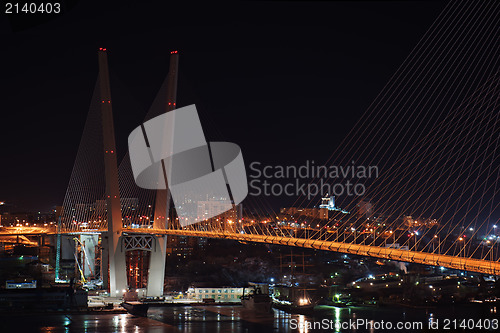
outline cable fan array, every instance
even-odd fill
[[[489,261],[498,263],[500,243],[496,228],[499,223],[499,172],[498,141],[500,136],[498,104],[499,90],[499,37],[500,3],[493,1],[451,1],[411,52],[341,144],[335,149],[324,165],[331,166],[349,165],[352,161],[361,166],[376,165],[380,171],[379,177],[365,181],[366,192],[363,198],[342,196],[336,198],[338,204],[352,213],[331,213],[328,219],[310,219],[299,223],[290,216],[276,212],[260,197],[248,197],[244,203],[246,212],[242,218],[236,213],[237,207],[226,214],[183,228],[176,222],[173,211],[168,217],[168,233],[202,236],[238,238],[234,235],[253,235],[259,241],[266,241],[295,246],[325,242],[333,242],[367,247],[393,249]],[[65,232],[106,229],[103,176],[102,152],[98,152],[102,140],[98,106],[92,102],[84,132],[64,202],[63,223]],[[136,187],[127,154],[119,166],[119,176],[123,224],[128,231],[163,232],[153,227],[156,192]],[[150,119],[166,110],[166,80],[145,119]],[[297,198],[293,206],[303,208],[317,207],[320,198],[309,199],[305,196]],[[360,200],[373,208],[368,212],[361,212]],[[318,184],[320,180],[315,178],[312,184]],[[295,239],[305,239],[302,244]]]

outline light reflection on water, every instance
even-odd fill
[[[321,307],[312,315],[290,314],[280,310],[273,310],[273,315],[264,315],[243,310],[241,306],[210,306],[208,307],[173,307],[153,308],[149,310],[147,318],[134,317],[127,314],[75,315],[52,314],[42,315],[25,315],[3,316],[0,320],[0,332],[40,332],[51,333],[68,332],[106,333],[110,332],[117,333],[127,332],[142,333],[170,332],[193,333],[228,333],[251,332],[265,333],[270,332],[301,333],[322,332],[384,332],[384,330],[364,329],[342,329],[332,326],[325,330],[308,328],[307,323],[316,322],[327,320],[332,323],[360,319],[379,321],[420,321],[426,325],[430,321],[459,318],[496,318],[496,309],[487,308],[483,309],[467,307],[423,309],[413,309],[389,307],[373,308],[356,307],[352,308]],[[296,330],[291,327],[292,321],[298,324]]]
[[[181,310],[174,308],[154,308],[149,311],[148,318],[175,326],[181,332],[216,332],[220,333],[233,332],[256,332],[260,333],[275,332],[305,333],[318,332],[390,332],[395,330],[374,329],[374,325],[382,320],[396,324],[398,322],[420,322],[426,329],[429,322],[438,319],[471,318],[480,319],[497,317],[488,315],[491,311],[487,309],[465,307],[453,307],[429,309],[415,309],[400,307],[354,307],[350,308],[328,307],[319,307],[313,315],[290,314],[283,311],[274,309],[272,316],[264,316],[246,312],[241,307],[221,307],[213,306],[209,307],[188,308],[189,316],[179,317],[175,315]],[[354,329],[350,328],[344,329],[334,323],[354,321],[362,319],[372,323],[371,326]],[[328,323],[328,327],[311,328],[306,324],[314,322],[320,322],[324,320]],[[411,329],[404,332],[411,332]],[[293,321],[296,325],[292,326]]]
[[[220,333],[233,332],[256,332],[260,333],[275,332],[299,333],[322,332],[395,332],[391,329],[377,329],[375,325],[382,320],[386,322],[396,323],[419,322],[424,329],[429,327],[429,322],[437,320],[460,318],[473,318],[477,319],[496,318],[488,308],[466,306],[456,307],[444,307],[429,309],[418,309],[399,307],[356,307],[344,308],[324,306],[318,308],[313,315],[290,314],[280,310],[273,310],[273,316],[264,316],[246,312],[241,307],[225,307],[211,306],[207,307],[188,308],[189,316],[180,317],[176,315],[180,310],[176,308],[154,308],[149,311],[148,318],[174,326],[181,332],[216,332]],[[334,323],[354,321],[363,319],[370,323],[369,327],[345,328],[339,327]],[[324,321],[328,322],[328,326],[322,326],[318,328],[309,328],[308,323]],[[420,331],[420,329],[399,330],[405,332],[413,332]],[[291,326],[292,321],[297,325]]]

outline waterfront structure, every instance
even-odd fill
[[[202,301],[205,299],[213,299],[217,302],[239,302],[242,300],[240,298],[243,294],[245,288],[236,287],[215,287],[193,288],[193,287],[188,289],[187,294],[187,298],[196,301]],[[247,289],[248,294],[249,289]]]

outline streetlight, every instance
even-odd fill
[[[438,254],[440,254],[440,237],[438,235],[434,235],[434,239],[437,239],[438,245]],[[434,246],[434,251],[435,249],[435,244]]]
[[[498,241],[497,236],[496,238],[496,233],[497,225],[495,225],[497,224],[493,225],[493,233],[495,237],[494,242],[492,246],[491,252],[492,258],[493,261],[495,251]]]
[[[459,241],[464,243],[461,244],[463,244],[462,249],[463,255],[465,258],[465,242],[462,241],[465,239],[463,237],[459,237],[458,241],[459,239]],[[460,252],[459,255],[460,257]]]

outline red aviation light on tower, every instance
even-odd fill
[[[177,54],[178,52],[176,49],[175,51],[171,51],[171,54]]]
[[[102,47],[98,49],[101,51],[105,51],[108,49],[104,48],[102,48]]]

